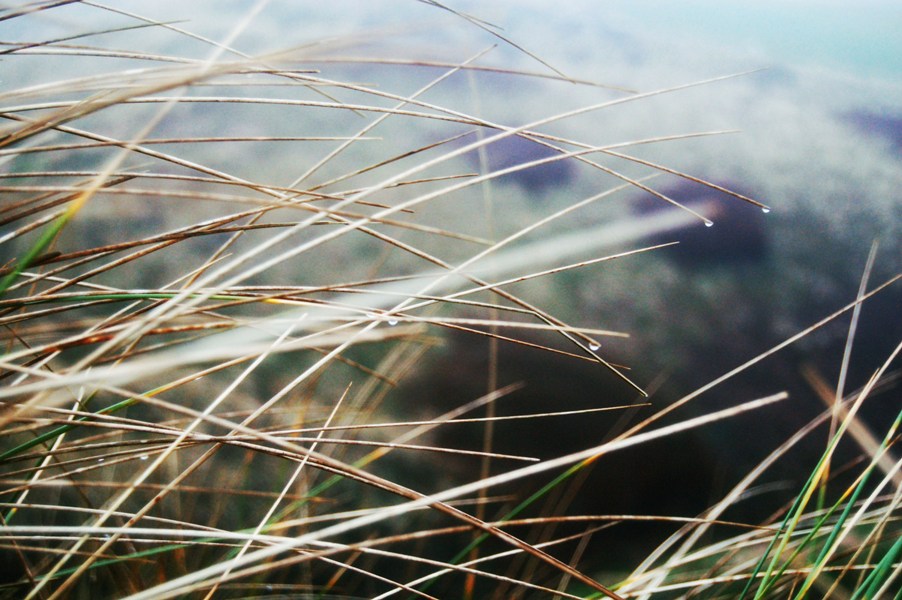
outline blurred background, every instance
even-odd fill
[[[677,246],[519,284],[511,289],[571,324],[627,332],[631,337],[606,340],[601,351],[607,359],[630,367],[629,377],[652,392],[652,406],[663,407],[768,349],[855,299],[871,246],[879,242],[869,288],[899,272],[902,253],[902,41],[902,7],[896,2],[680,2],[611,0],[448,2],[333,0],[326,3],[270,2],[231,45],[251,55],[298,48],[304,63],[332,77],[407,96],[454,65],[469,61],[490,69],[461,72],[423,95],[422,100],[508,126],[518,126],[603,101],[643,97],[538,127],[540,131],[594,145],[625,143],[622,152],[729,188],[770,206],[770,212],[672,174],[660,174],[645,184],[704,213],[714,227],[698,222],[674,232],[620,243],[612,252],[677,240]],[[849,324],[848,314],[705,394],[673,417],[682,418],[787,390],[791,400],[709,429],[599,462],[572,510],[693,515],[712,503],[772,449],[825,408],[821,385],[835,390]],[[573,160],[512,174],[420,210],[419,219],[495,240],[568,204],[621,184],[619,180]],[[511,413],[624,404],[637,400],[632,390],[596,366],[517,346],[500,344],[496,384],[523,383],[509,404]],[[454,407],[482,394],[490,384],[489,343],[481,336],[448,333],[412,378],[391,393],[397,414]],[[154,133],[161,136],[207,131],[253,135],[341,135],[354,133],[363,123],[341,116],[235,106],[209,111],[199,106],[180,106]],[[548,457],[596,444],[624,428],[621,414],[498,427],[498,450]],[[896,284],[864,304],[845,389],[848,393],[863,385],[902,339],[902,287]],[[329,145],[299,147],[272,143],[195,150],[224,170],[288,185],[328,151]],[[468,130],[391,118],[345,154],[340,164],[322,168],[311,181],[326,181],[356,161],[364,164]],[[116,8],[171,22],[209,39],[224,40],[253,2],[181,2],[116,2]],[[169,229],[207,209],[173,202],[171,206],[93,206],[71,233],[100,244],[115,238],[124,218],[141,227]],[[324,251],[318,259],[275,266],[269,275],[314,285],[341,271],[348,279],[375,270],[370,240],[360,239]],[[46,38],[130,22],[115,13],[75,5],[14,22],[19,29],[1,31],[6,39]],[[677,210],[646,192],[629,188],[553,225],[550,234]],[[803,483],[827,437],[824,432],[770,474],[753,512],[766,514],[782,502],[782,493]],[[484,158],[473,152],[441,167],[450,174],[502,168],[547,155],[540,146],[512,138],[487,146]],[[105,35],[110,46],[199,58],[210,55],[210,44],[149,29]],[[24,57],[2,63],[3,87],[61,79],[62,57]],[[128,106],[116,120],[106,111],[86,123],[111,135],[128,136],[155,107]],[[899,410],[898,386],[875,395],[863,412],[878,424]],[[170,261],[133,273],[139,287],[173,279],[182,265]],[[480,445],[481,427],[447,429],[440,441],[454,447]],[[396,275],[423,268],[409,257],[379,253],[379,268]],[[648,165],[610,158],[607,164],[630,178],[650,175]],[[64,66],[71,77],[108,68],[100,60]],[[447,473],[475,479],[478,464],[448,461]],[[418,242],[451,260],[465,256],[431,238]],[[53,168],[73,167],[73,156],[60,153]],[[342,101],[354,102],[352,91],[333,91]],[[526,76],[494,71],[495,67],[532,73]]]

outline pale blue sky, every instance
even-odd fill
[[[741,45],[761,52],[776,61],[854,71],[863,75],[902,77],[902,3],[882,1],[844,2],[814,2],[810,0],[749,2],[717,2],[710,0],[686,0],[678,3],[660,0],[607,0],[599,3],[599,9],[614,10],[641,20],[657,30],[675,32],[685,36],[695,35],[728,45]]]

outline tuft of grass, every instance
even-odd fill
[[[606,346],[627,335],[594,323],[572,324],[557,314],[568,300],[544,307],[529,298],[529,282],[662,249],[642,241],[707,219],[706,207],[687,207],[655,190],[655,176],[666,174],[710,186],[757,211],[768,206],[693,175],[631,155],[638,145],[665,144],[726,132],[692,132],[599,145],[559,134],[554,125],[729,77],[643,92],[571,78],[493,24],[433,0],[422,5],[532,61],[535,70],[493,63],[491,46],[449,61],[413,56],[374,44],[397,34],[367,31],[325,39],[280,40],[279,49],[248,54],[238,42],[268,7],[261,1],[213,38],[178,20],[163,21],[98,3],[34,1],[1,10],[4,86],[0,94],[0,246],[0,322],[2,326],[0,488],[2,598],[410,597],[723,598],[886,597],[898,584],[900,567],[900,464],[894,454],[901,414],[883,431],[872,431],[858,417],[860,407],[893,382],[898,346],[864,388],[850,394],[810,378],[829,406],[700,515],[567,514],[567,495],[598,492],[580,485],[586,472],[618,453],[783,402],[788,393],[770,390],[702,415],[680,416],[678,410],[721,383],[850,312],[849,355],[859,306],[900,279],[899,275],[869,289],[865,278],[856,301],[664,408]],[[506,408],[524,386],[498,377],[497,353],[512,346],[593,365],[611,376],[611,388],[592,409],[554,405],[538,413]],[[492,76],[584,87],[598,96],[591,104],[555,111],[522,125],[488,120],[469,104]],[[481,373],[460,372],[460,378],[486,378],[486,391],[447,410],[409,394],[404,382],[426,375],[450,330],[490,343],[492,358]],[[755,483],[798,442],[827,426],[830,438],[808,481],[763,523],[731,519],[730,510],[756,494]],[[543,459],[509,452],[494,433],[526,420],[597,419],[611,412],[625,415],[577,451]],[[501,194],[504,178],[566,160],[593,176],[597,190],[585,196],[558,189],[561,201],[522,224],[515,203]],[[638,523],[660,523],[669,530],[627,574],[612,569],[590,542],[605,531]],[[673,206],[664,212],[593,222],[594,212],[636,187]],[[491,145],[512,139],[543,147],[546,155],[490,169]],[[482,427],[477,447],[438,443],[438,431]],[[860,449],[859,459],[836,468],[833,454],[850,436]]]

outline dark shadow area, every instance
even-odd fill
[[[865,134],[883,139],[889,142],[895,150],[902,151],[902,115],[897,115],[863,111],[855,111],[842,116]]]
[[[520,186],[524,191],[537,194],[553,189],[566,189],[576,175],[572,159],[562,159],[526,168],[498,178],[497,182],[509,182]],[[510,136],[491,143],[485,146],[489,171],[495,171],[510,168],[518,165],[561,155],[560,153],[543,145],[518,136]],[[473,169],[480,169],[480,160],[478,151],[467,153],[466,157]]]
[[[701,222],[679,231],[676,235],[672,232],[653,237],[648,241],[657,244],[679,240],[679,245],[665,254],[680,266],[697,268],[723,264],[746,265],[764,260],[768,257],[767,216],[761,209],[740,199],[695,182],[684,180],[676,185],[657,190],[667,197],[704,215],[715,224],[711,227],[705,227]],[[632,205],[638,214],[643,215],[662,210],[680,210],[679,208],[659,198],[646,194],[635,199]],[[731,182],[717,185],[748,197],[752,196]]]
[[[698,433],[687,432],[671,438],[604,455],[530,506],[522,515],[696,515],[716,500],[711,483],[723,479]],[[503,342],[500,352],[499,384],[522,383],[524,387],[497,402],[497,415],[516,415],[568,411],[627,405],[641,401],[633,390],[598,364]],[[656,410],[652,405],[634,408],[582,414],[496,422],[494,429],[493,451],[548,459],[600,445]],[[424,409],[435,415],[452,409],[486,393],[488,340],[471,334],[453,334],[439,360],[432,360],[402,394],[407,398],[419,398]],[[615,555],[608,558],[624,569],[634,564],[673,529],[672,524],[643,523],[637,527],[616,526],[604,532],[605,548],[618,548]],[[439,429],[434,443],[444,447],[481,449],[485,423],[445,425]],[[480,478],[480,459],[471,457],[450,457],[444,460],[440,475],[459,483]],[[490,497],[511,494],[522,501],[565,470],[561,469],[489,490]],[[501,519],[517,502],[490,506],[487,513]],[[508,461],[495,461],[493,473],[518,467]],[[552,337],[535,338],[531,341],[552,342]],[[466,416],[485,416],[485,408]]]

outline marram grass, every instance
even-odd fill
[[[825,391],[828,407],[701,514],[574,514],[554,511],[556,493],[595,494],[579,485],[582,474],[617,453],[779,403],[789,395],[767,392],[703,414],[681,416],[680,409],[717,385],[836,319],[852,314],[851,342],[860,305],[900,278],[869,286],[866,276],[857,300],[667,407],[646,400],[651,390],[607,351],[607,341],[628,335],[596,324],[578,325],[531,300],[523,284],[660,249],[643,240],[708,220],[702,207],[683,206],[654,189],[657,175],[677,176],[724,190],[696,175],[631,155],[636,147],[723,133],[708,131],[599,144],[560,135],[556,124],[726,78],[640,93],[567,77],[530,48],[485,21],[434,1],[423,7],[485,37],[488,47],[450,62],[373,49],[396,32],[372,31],[321,39],[282,39],[278,51],[242,52],[240,35],[255,28],[266,1],[236,16],[219,39],[193,32],[191,23],[159,20],[96,3],[34,1],[1,9],[3,63],[0,195],[0,322],[3,334],[0,470],[3,598],[449,598],[889,598],[899,587],[902,559],[898,419],[876,432],[856,417],[861,406],[893,381],[899,347],[860,391]],[[403,382],[420,376],[450,330],[485,342],[493,353],[510,344],[597,366],[621,384],[590,410],[552,404],[544,412],[499,413],[496,409],[523,386],[498,380],[496,359],[465,378],[486,378],[486,393],[447,410],[406,399]],[[481,119],[471,103],[486,75],[563,83],[597,92],[595,101],[518,124]],[[621,426],[586,440],[583,450],[542,460],[500,448],[492,433],[520,422],[621,411],[632,416]],[[802,488],[785,488],[785,506],[762,522],[736,521],[729,509],[754,494],[758,480],[798,442],[829,428],[829,440]],[[556,190],[560,202],[529,212],[508,204],[501,178],[567,160],[593,177],[593,194]],[[667,524],[669,535],[649,544],[644,559],[625,572],[592,555],[590,540],[612,528],[650,522]],[[599,226],[583,216],[637,187],[672,208],[644,216],[612,216]],[[546,155],[492,170],[485,156],[492,144],[511,138],[542,146]],[[481,447],[452,447],[437,442],[436,432],[465,424],[483,427]],[[493,64],[490,43],[517,50],[535,69]],[[860,458],[844,466],[831,461],[838,444],[856,444]],[[447,466],[462,456],[481,467],[462,474]],[[770,210],[755,199],[730,193],[751,210]]]

